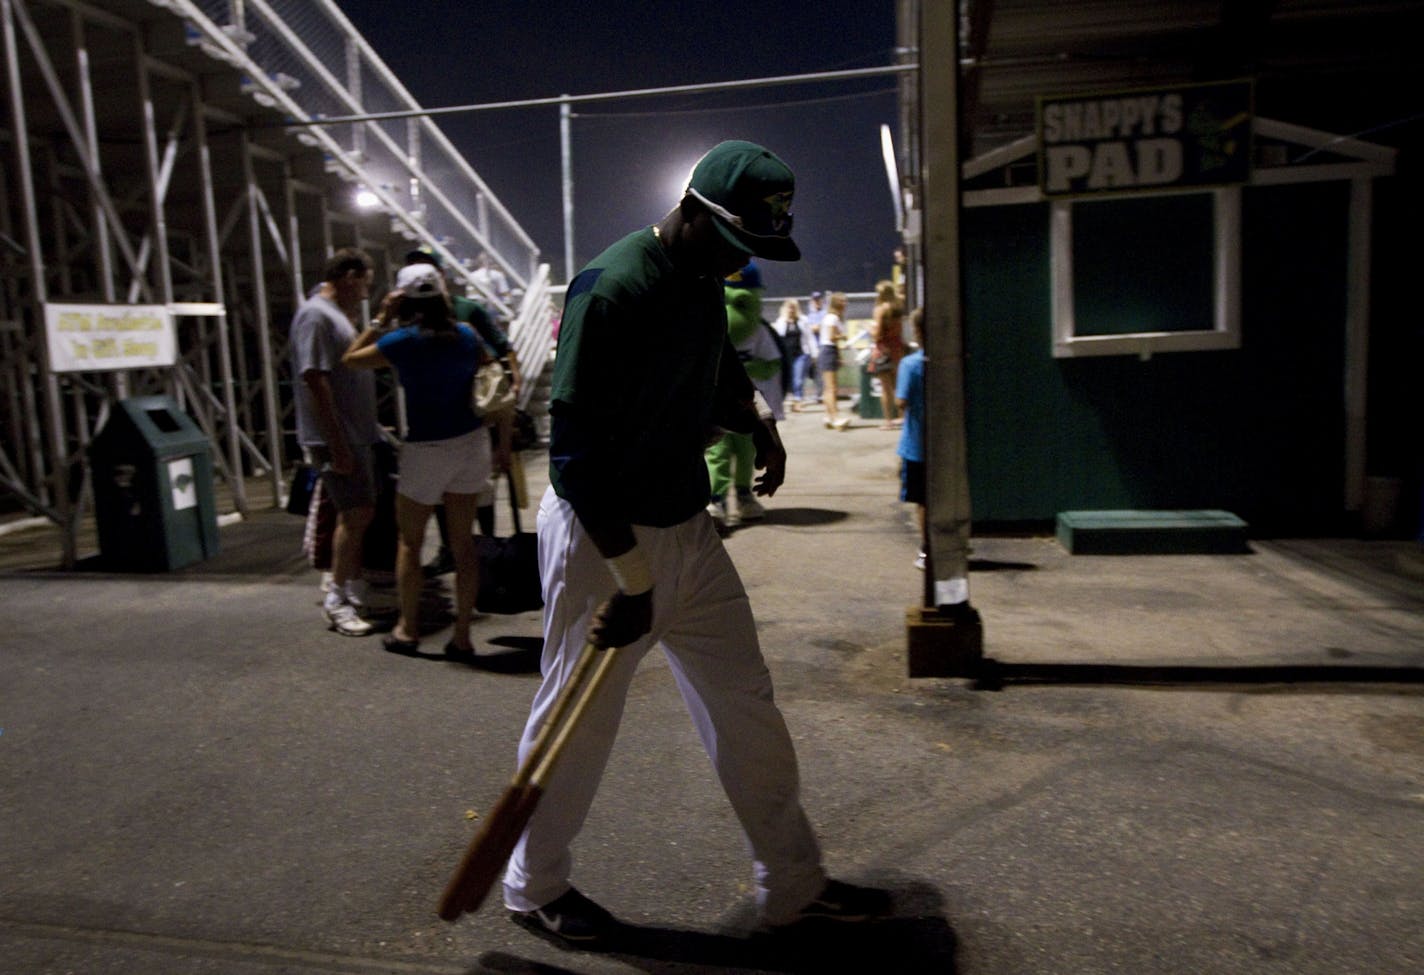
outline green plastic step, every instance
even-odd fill
[[[1246,522],[1230,512],[1219,510],[1108,510],[1104,511],[1064,511],[1057,515],[1057,539],[1070,554],[1236,554],[1249,552]]]

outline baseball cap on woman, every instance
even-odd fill
[[[443,281],[439,270],[430,264],[413,264],[399,269],[396,278],[396,287],[402,290],[407,297],[418,298],[435,297],[444,293]]]
[[[772,260],[791,261],[800,259],[800,250],[790,236],[793,221],[791,207],[794,190],[794,174],[782,160],[759,144],[736,140],[719,143],[706,153],[693,169],[685,192],[706,206],[715,217],[714,224],[727,241],[745,253]]]

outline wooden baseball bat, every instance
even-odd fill
[[[616,650],[600,650],[589,642],[583,649],[524,760],[469,845],[457,869],[444,890],[437,910],[441,919],[455,922],[463,913],[476,911],[499,877],[543,794],[545,783],[578,721],[610,670]]]

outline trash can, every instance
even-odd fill
[[[132,397],[118,402],[109,418],[89,446],[101,558],[107,567],[121,571],[170,571],[215,555],[219,549],[210,442],[198,427],[169,396]]]
[[[860,365],[856,368],[859,373],[859,387],[858,414],[862,419],[883,419],[884,415],[881,397],[881,380],[867,372],[864,365]]]

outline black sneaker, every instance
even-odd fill
[[[873,888],[858,886],[830,879],[818,896],[800,910],[787,925],[813,919],[847,922],[862,922],[889,915],[893,909],[892,899],[888,892]]]
[[[382,640],[383,649],[389,652],[401,655],[413,657],[420,655],[420,640],[408,640],[396,637],[392,632],[384,636]]]
[[[575,889],[571,888],[568,892],[541,908],[530,911],[512,911],[511,916],[514,922],[539,935],[547,936],[575,947],[590,948],[609,943],[622,925],[614,916]]]

